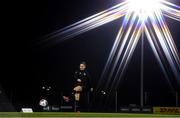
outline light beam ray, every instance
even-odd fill
[[[160,7],[164,15],[175,20],[180,21],[180,6],[174,4],[166,1],[162,1],[163,4],[161,4],[161,7]]]
[[[92,18],[93,19],[98,19],[102,17],[100,16],[104,16],[106,14],[111,14],[109,12],[116,10],[117,11],[116,9],[120,9],[122,7],[127,4],[127,1],[125,1],[112,7],[106,10],[100,12],[89,17],[77,22],[70,25],[61,29],[46,35],[45,38],[47,38],[62,32],[63,31],[65,31],[72,28],[84,23],[89,21],[93,22]]]
[[[112,78],[114,72],[118,64],[119,60],[122,55],[122,53],[125,47],[126,43],[128,43],[128,39],[130,35],[131,32],[133,32],[133,28],[132,30],[134,23],[135,25],[135,21],[137,17],[137,15],[135,14],[133,15],[132,13],[128,13],[132,15],[132,16],[131,20],[128,21],[129,25],[128,23],[129,27],[128,25],[127,28],[125,28],[123,33],[125,34],[120,37],[118,37],[122,40],[120,44],[119,45],[118,53],[117,54],[112,65],[112,67],[109,73],[109,75],[105,86],[106,88],[104,89],[108,88],[109,82]],[[126,20],[128,20],[127,18]]]
[[[111,84],[109,87],[109,93],[106,98],[106,103],[111,100],[112,96],[110,95],[114,92],[112,91],[116,91],[122,78],[127,67],[129,62],[130,62],[131,59],[134,51],[136,47],[140,37],[142,30],[143,23],[142,25],[141,20],[141,19],[138,18],[136,22],[134,22],[134,27],[132,29],[132,35],[129,35],[128,38],[129,39],[127,43],[128,43],[126,47],[123,47],[125,51],[122,53],[119,49],[118,54],[122,56],[122,59],[118,61],[120,61],[120,62],[117,66],[117,71],[114,72],[114,76]],[[120,59],[120,57],[117,57],[117,59]],[[125,35],[126,36],[122,38],[124,38],[127,36]],[[136,14],[135,16],[137,16]]]
[[[139,19],[131,36],[130,39],[128,46],[127,46],[125,51],[123,55],[123,57],[121,61],[119,67],[118,65],[118,69],[115,75],[114,80],[112,83],[110,91],[111,90],[113,90],[112,87],[115,88],[116,91],[118,85],[119,85],[120,80],[124,73],[124,71],[130,60],[136,47],[139,40],[140,34],[141,36],[142,27],[142,23],[140,22],[141,20]]]
[[[178,50],[174,41],[167,25],[165,21],[165,20],[160,12],[157,12],[157,17],[159,18],[157,18],[159,22],[161,30],[162,30],[162,33],[165,38],[166,43],[167,41],[167,45],[169,48],[170,52],[171,52],[176,63],[179,69],[180,67],[180,59],[178,54]]]
[[[176,9],[180,9],[180,6],[172,3],[165,0],[163,0],[159,1],[163,4],[159,4],[162,5],[166,6]],[[160,8],[161,8],[161,7],[160,6]]]
[[[78,35],[93,29],[105,24],[106,24],[119,18],[120,18],[125,15],[125,14],[127,10],[127,6],[125,1],[124,3],[112,8],[108,10],[106,10],[98,14],[94,15],[91,17],[76,23],[65,28],[61,29],[60,30],[46,36],[44,38],[40,43],[50,43],[48,42],[49,40],[51,41],[55,44],[56,43],[63,41],[67,39],[72,38]]]
[[[124,21],[123,19],[123,23],[119,31],[113,46],[110,53],[105,65],[100,78],[98,83],[100,84],[105,78],[105,77],[109,71],[110,67],[110,65],[115,65],[113,64],[112,63],[112,62],[115,57],[115,55],[117,51],[117,49],[120,44],[120,42],[123,42],[123,46],[124,44],[126,41],[127,40],[120,41],[122,40],[122,36],[125,32],[125,30],[128,24],[129,18],[130,20],[131,15],[130,13],[126,13],[128,14],[126,15]],[[109,81],[108,79],[106,83],[109,83],[110,79]],[[130,22],[132,23],[131,24],[135,21],[134,20]],[[96,90],[100,90],[99,88]],[[100,85],[97,86],[100,87]],[[132,28],[127,28],[130,29]]]
[[[166,37],[164,36],[163,31],[161,28],[161,21],[159,21],[159,16],[157,12],[156,15],[157,17],[158,15],[157,19],[152,17],[151,16],[151,21],[156,34],[159,40],[158,40],[165,55],[167,60],[168,60],[168,62],[170,66],[174,73],[174,74],[178,80],[180,77],[179,72],[177,70],[176,65],[173,60],[173,58],[168,45],[166,41]]]
[[[155,37],[153,32],[151,28],[146,28],[148,27],[148,23],[147,25],[144,29],[145,29],[145,31],[148,41],[150,45],[157,60],[159,65],[160,65],[160,69],[161,68],[164,75],[167,81],[169,86],[170,86],[171,90],[174,90],[174,88],[169,79],[169,77],[167,73],[168,73],[165,68],[163,63],[161,63],[165,61],[161,60],[164,58],[160,57],[162,53],[160,50],[160,48],[157,42],[157,38]]]

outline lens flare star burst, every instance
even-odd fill
[[[101,76],[99,82],[99,86],[103,84],[103,89],[117,89],[120,81],[131,58],[139,40],[143,32],[147,37],[147,39],[162,70],[167,80],[169,81],[169,66],[171,70],[179,85],[180,85],[180,60],[178,50],[176,46],[164,17],[165,16],[177,21],[180,21],[180,6],[176,5],[172,3],[167,0],[126,0],[108,9],[91,16],[73,24],[64,28],[49,34],[45,38],[44,43],[50,44],[49,41],[54,44],[74,37],[88,31],[108,23],[123,17],[123,21],[115,40]]]
[[[130,3],[127,4],[129,4],[129,8],[128,9],[133,12],[137,13],[139,18],[143,21],[145,21],[153,12],[154,14],[154,11],[159,9],[160,7],[160,0],[126,0]]]

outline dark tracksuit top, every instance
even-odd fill
[[[84,71],[78,70],[76,72],[75,70],[74,79],[74,87],[79,86],[77,85],[82,86],[82,92],[85,92],[90,91],[91,86],[91,82],[89,72],[88,74],[87,70],[82,70]]]

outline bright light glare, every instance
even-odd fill
[[[128,0],[129,4],[129,10],[131,10],[131,11],[136,13],[137,15],[138,13],[139,18],[143,21],[144,21],[150,16],[157,10],[160,8],[160,3],[161,5],[160,1],[162,0]]]
[[[180,60],[179,53],[174,41],[167,24],[164,17],[165,16],[175,20],[180,21],[180,6],[172,3],[167,0],[124,0],[123,2],[110,8],[91,16],[73,24],[49,34],[45,38],[42,42],[49,43],[57,43],[57,42],[72,38],[76,36],[91,30],[108,23],[118,19],[124,16],[124,19],[117,35],[114,43],[101,75],[98,85],[97,89],[99,90],[117,90],[120,81],[134,52],[140,37],[141,37],[141,33],[145,32],[145,33],[156,58],[172,90],[174,90],[169,80],[171,77],[170,70],[167,68],[170,67],[173,76],[174,76],[179,84],[180,86]],[[48,42],[51,38],[52,42]],[[105,93],[102,91],[102,94],[107,94]],[[102,89],[99,86],[102,85]]]

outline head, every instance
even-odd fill
[[[79,66],[80,70],[82,71],[86,69],[86,62],[81,62]]]

